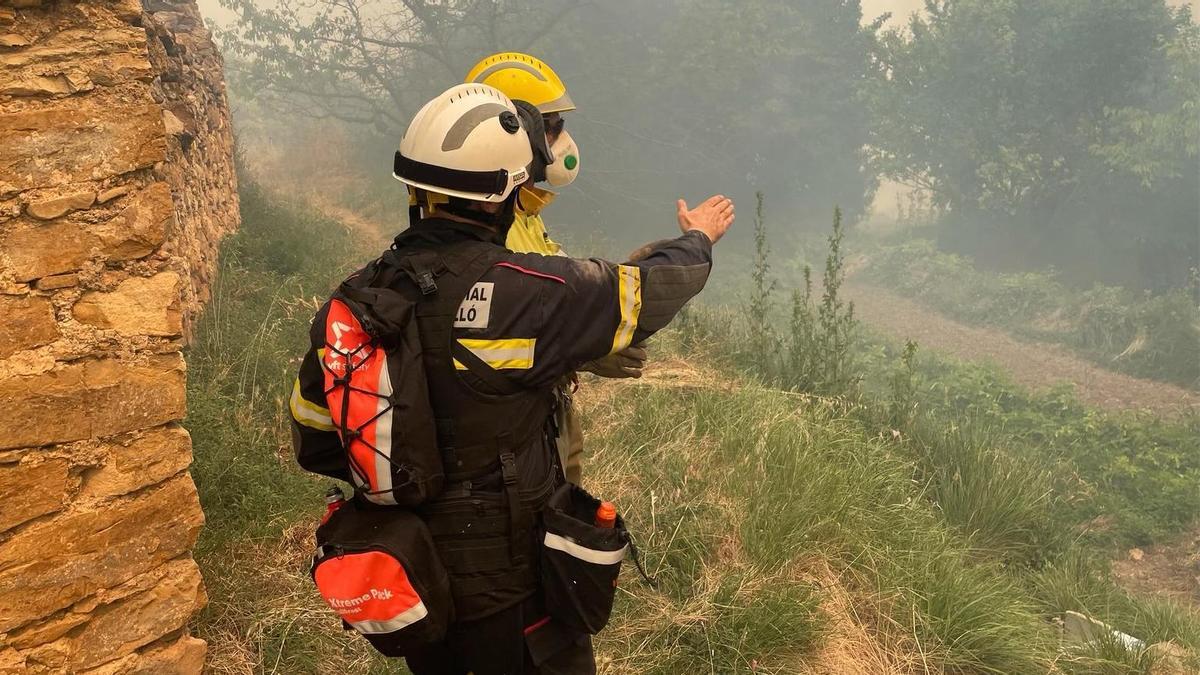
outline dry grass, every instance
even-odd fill
[[[821,601],[820,608],[826,624],[826,631],[814,652],[797,658],[794,666],[796,675],[902,675],[918,672],[936,674],[943,672],[921,657],[912,644],[910,636],[879,629],[880,624],[887,625],[887,620],[876,605],[876,600],[850,591],[828,561],[818,558],[797,562],[795,576],[798,581],[820,588]]]

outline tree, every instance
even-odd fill
[[[1152,258],[1168,241],[1178,245],[1200,217],[1194,189],[1178,179],[1195,167],[1195,94],[1186,90],[1187,70],[1198,71],[1191,19],[1186,10],[1172,10],[1164,0],[926,0],[926,16],[915,16],[904,31],[894,30],[881,35],[875,55],[877,70],[869,91],[874,120],[871,142],[873,166],[885,175],[925,191],[945,214],[946,240],[978,254],[1077,269],[1082,279],[1116,274],[1155,286],[1131,261]],[[1183,276],[1196,247],[1184,245],[1184,256],[1169,256],[1170,277]],[[1126,245],[1134,237],[1144,242],[1136,252]]]
[[[823,230],[826,216],[833,204],[845,204],[851,222],[859,216],[877,186],[874,175],[866,170],[863,148],[868,139],[869,111],[862,103],[862,86],[869,68],[876,25],[863,26],[860,0],[798,3],[787,0],[684,0],[679,23],[667,42],[675,47],[668,71],[688,85],[706,104],[695,112],[708,132],[731,141],[725,146],[726,156],[747,169],[751,181],[784,207],[793,219],[810,219]]]
[[[644,235],[639,224],[665,218],[675,197],[699,198],[721,190],[749,203],[755,189],[765,189],[791,216],[789,222],[822,224],[833,203],[846,204],[848,214],[859,214],[875,185],[861,154],[868,134],[868,113],[860,99],[874,28],[860,26],[859,0],[799,4],[782,0],[664,0],[660,2],[555,0],[280,0],[271,7],[255,0],[221,0],[242,15],[240,23],[218,32],[230,57],[237,90],[278,111],[313,117],[328,117],[375,130],[390,142],[365,145],[364,164],[377,167],[390,161],[378,149],[391,145],[422,101],[460,80],[477,59],[497,50],[529,51],[546,60],[564,77],[580,109],[568,116],[568,126],[580,142],[586,167],[556,211],[556,221],[586,223],[630,246]]]
[[[313,117],[330,117],[349,123],[371,125],[381,132],[398,135],[421,104],[434,94],[459,81],[481,56],[501,50],[528,51],[581,3],[577,0],[532,2],[527,0],[281,0],[271,7],[255,0],[221,0],[224,6],[239,13],[242,20],[220,32],[221,41],[235,59],[238,84],[261,101],[288,112]]]

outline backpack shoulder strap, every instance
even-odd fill
[[[456,340],[451,339],[450,347],[451,356],[466,367],[468,371],[475,375],[498,393],[504,395],[515,394],[523,389],[493,368]]]

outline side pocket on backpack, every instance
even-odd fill
[[[596,635],[607,624],[613,605],[621,564],[629,549],[628,536],[622,519],[618,515],[615,528],[599,528],[594,525],[595,513],[601,502],[580,487],[569,483],[560,487],[550,499],[543,512],[543,537],[541,571],[547,611],[555,620],[578,631]]]
[[[410,511],[393,508],[383,509],[360,506],[353,501],[335,510],[317,532],[317,548],[312,561],[311,574],[323,599],[342,619],[346,626],[359,632],[382,654],[392,657],[406,655],[416,648],[442,639],[453,616],[448,577],[437,554],[425,523]]]

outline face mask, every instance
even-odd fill
[[[573,139],[564,129],[551,147],[551,151],[555,160],[546,167],[546,180],[551,186],[560,187],[568,185],[575,179],[579,171],[579,151]]]

